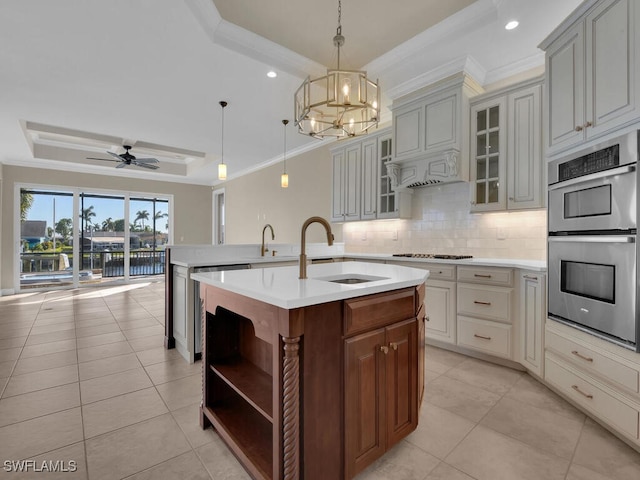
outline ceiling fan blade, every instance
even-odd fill
[[[119,161],[124,161],[125,159],[119,155],[115,153],[110,151],[106,151],[106,153],[111,155],[116,159]]]
[[[134,160],[138,163],[145,163],[149,164],[154,163],[159,163],[159,160],[155,158],[137,158]]]
[[[117,162],[121,162],[121,160],[112,159],[108,159],[92,157],[86,157],[86,159],[98,160],[102,161]]]
[[[124,162],[120,162],[115,168],[123,168],[127,166],[128,165]]]
[[[138,163],[138,160],[134,161],[132,161],[132,164],[141,167],[154,170],[160,168],[156,165],[155,165],[147,163]]]

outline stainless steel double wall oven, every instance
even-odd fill
[[[639,132],[635,131],[592,148],[549,163],[548,241],[549,295],[549,317],[637,351],[640,326],[638,319],[638,245],[637,241],[638,183],[638,158]]]

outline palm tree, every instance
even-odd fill
[[[112,217],[108,217],[107,219],[102,222],[102,230],[105,231],[114,231],[114,223]]]
[[[20,203],[20,217],[22,222],[26,221],[28,213],[34,202],[34,198],[33,194],[25,190],[21,190]]]
[[[155,213],[154,220],[154,226],[155,226],[157,221],[163,218],[164,218],[168,217],[168,213],[164,213],[160,211],[158,211]],[[168,229],[168,225],[167,223],[167,227]]]
[[[84,222],[85,226],[85,228],[88,228],[93,222],[91,218],[96,216],[96,213],[92,210],[94,210],[94,206],[92,205],[87,208],[82,210],[82,212],[81,217]]]
[[[136,213],[136,217],[134,221],[134,225],[135,224],[140,220],[141,220],[142,228],[144,231],[144,220],[148,220],[149,218],[149,212],[146,210],[142,210],[137,212]]]

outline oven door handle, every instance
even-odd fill
[[[576,236],[572,235],[570,236],[552,236],[548,237],[548,242],[569,243],[618,243],[627,244],[636,242],[636,236],[634,235],[629,236],[625,235],[618,236],[610,235]]]
[[[628,165],[587,175],[582,176],[553,184],[548,186],[548,190],[554,190],[565,187],[599,179],[629,173],[636,170],[636,164],[632,165]]]

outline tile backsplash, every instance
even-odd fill
[[[412,207],[412,219],[400,220],[383,220],[347,223],[343,224],[343,237],[346,253],[435,253],[469,255],[479,258],[501,258],[546,260],[546,243],[547,221],[546,210],[534,210],[475,214],[469,213],[469,183],[455,183],[421,188],[413,190]]]

